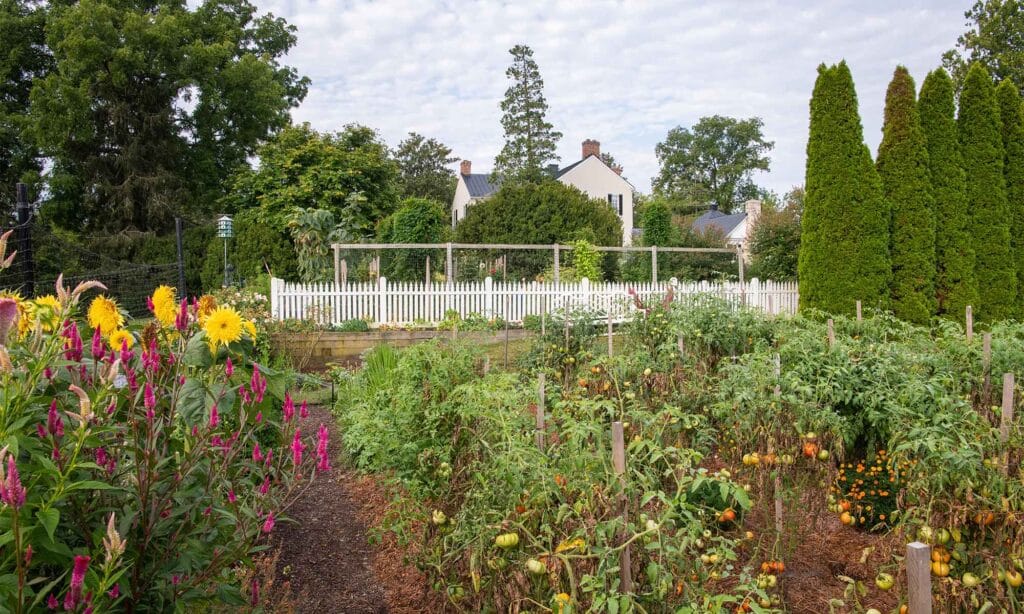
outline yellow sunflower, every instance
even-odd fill
[[[197,315],[200,326],[204,325],[207,319],[214,311],[217,307],[216,299],[210,295],[204,295],[199,298],[197,308]]]
[[[151,299],[153,304],[155,317],[163,325],[169,327],[174,325],[178,312],[178,307],[175,288],[170,287],[166,285],[160,285],[153,293]]]
[[[108,340],[111,348],[115,351],[120,351],[125,343],[129,349],[133,347],[135,343],[135,338],[130,332],[124,329],[119,329],[110,334]]]
[[[240,339],[242,334],[243,324],[241,316],[233,309],[229,307],[219,307],[212,311],[206,319],[203,328],[212,347],[218,345],[227,345]]]
[[[44,332],[51,332],[55,330],[59,327],[62,308],[60,301],[54,295],[44,295],[35,299],[35,314]]]
[[[257,337],[257,330],[255,324],[251,320],[243,320],[242,324],[245,330],[253,341],[255,341]]]
[[[122,327],[124,323],[124,319],[121,314],[115,301],[105,296],[101,295],[94,298],[90,304],[87,314],[88,323],[93,328],[99,328],[104,336],[109,336]]]

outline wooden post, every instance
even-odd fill
[[[348,274],[347,265],[347,259],[341,259],[341,281],[342,285],[347,285],[347,278]]]
[[[990,405],[991,383],[991,350],[992,334],[987,332],[983,334],[983,354],[982,358],[983,364],[983,377],[982,402],[986,405]]]
[[[1009,472],[1009,451],[1005,449],[1005,445],[1008,441],[1014,417],[1014,373],[1004,373],[1003,378],[1002,402],[999,439],[1004,448],[1002,456],[1002,466],[1004,474]]]
[[[612,454],[614,471],[620,478],[620,483],[625,486],[625,455],[623,425],[622,421],[614,421],[612,425]],[[632,593],[632,588],[630,551],[627,545],[620,553],[620,573],[621,581],[620,592],[626,594]],[[621,511],[624,523],[628,525],[628,512],[627,503],[623,494],[621,501]],[[620,535],[620,539],[624,539],[624,533]]]
[[[545,447],[545,438],[544,429],[545,427],[546,377],[545,373],[539,374],[538,391],[538,399],[536,417],[536,424],[535,441],[538,448],[543,451]]]
[[[859,324],[863,320],[862,313],[862,303],[859,299],[856,302],[856,319]]]
[[[677,347],[680,357],[680,361],[682,361],[685,354],[685,339],[680,335],[677,339]]]
[[[554,266],[553,270],[554,274],[554,283],[559,286],[560,280],[560,248],[557,243],[553,245],[554,257]]]
[[[907,545],[906,552],[906,570],[908,581],[908,598],[909,614],[930,614],[932,610],[932,599],[930,565],[930,547],[923,543],[915,541]]]
[[[965,311],[966,333],[967,342],[970,343],[973,341],[974,332],[974,328],[973,311],[971,305],[967,305]]]
[[[777,465],[775,470],[774,487],[774,500],[775,526],[777,535],[781,536],[783,531],[783,510],[782,487],[780,469],[781,465]],[[777,383],[774,388],[774,396],[778,399],[781,395],[781,360],[780,356],[777,352],[773,358],[774,375]]]
[[[736,251],[738,262],[738,267],[739,281],[741,288],[741,292],[745,280],[744,269],[744,262],[742,250],[741,246],[737,246]]]
[[[453,272],[454,267],[453,262],[453,254],[452,243],[448,242],[446,245],[446,255],[445,270],[446,284],[450,286],[453,282]]]
[[[431,282],[431,271],[430,258],[429,254],[426,258],[425,273],[425,282],[428,286]]]
[[[340,248],[334,248],[333,251],[334,277],[334,281],[336,286],[341,286],[341,276],[340,253]]]
[[[652,246],[651,251],[652,265],[651,263],[652,271],[652,283],[657,284],[658,278],[657,246]]]
[[[504,341],[504,368],[508,371],[509,363],[509,314],[508,303],[509,297],[507,291],[504,296],[504,302],[503,313],[505,338]]]
[[[834,321],[831,317],[827,321],[828,344],[830,348],[834,347],[836,340],[835,341]]]
[[[608,356],[610,360],[613,355],[613,326],[612,315],[610,305],[609,307],[607,317],[607,334]]]

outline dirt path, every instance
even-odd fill
[[[372,546],[367,542],[367,528],[387,510],[388,497],[372,479],[356,475],[342,466],[339,460],[341,444],[336,424],[326,408],[315,407],[304,422],[302,432],[313,432],[321,422],[331,429],[330,450],[333,468],[327,476],[319,476],[313,486],[305,492],[287,514],[296,522],[281,526],[275,543],[279,548],[277,571],[279,581],[289,581],[293,600],[299,614],[412,614],[417,612],[442,611],[444,607],[428,592],[425,579],[416,569],[403,564],[403,553],[390,538]]]

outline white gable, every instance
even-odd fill
[[[633,217],[633,188],[631,184],[610,168],[598,157],[591,155],[584,159],[558,177],[559,182],[576,187],[591,197],[604,201],[611,195],[616,198],[621,194],[622,200],[622,213],[620,217],[623,229],[623,245],[629,245],[632,239]]]

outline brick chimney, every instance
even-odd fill
[[[460,174],[467,175],[471,174],[471,161],[467,160],[462,160],[460,166]]]
[[[592,139],[588,139],[582,142],[582,158],[584,159],[591,155],[600,157],[600,143],[597,141]]]

